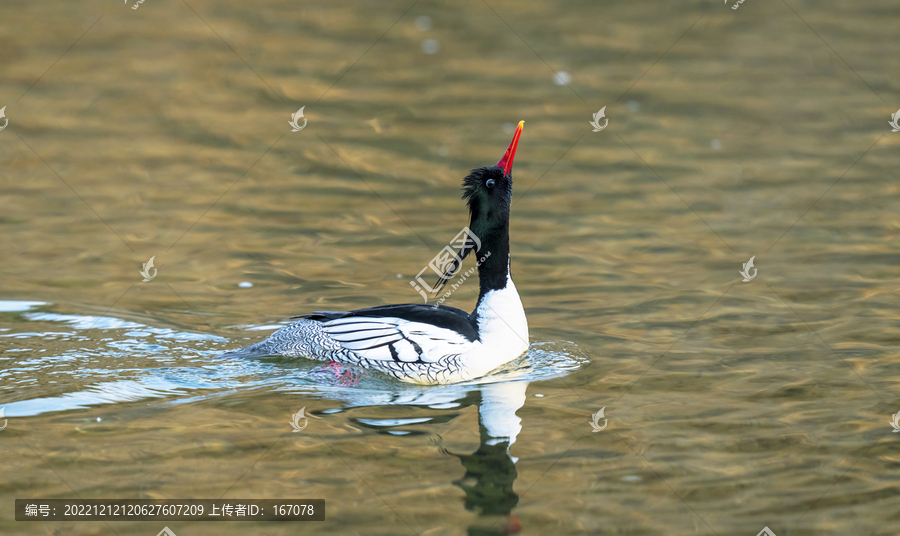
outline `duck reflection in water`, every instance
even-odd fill
[[[518,505],[518,496],[512,489],[518,473],[515,464],[517,459],[510,455],[509,450],[521,429],[521,419],[515,414],[524,404],[528,382],[510,382],[484,385],[480,390],[479,419],[480,446],[473,454],[449,453],[459,458],[466,471],[462,479],[452,482],[465,492],[464,506],[467,510],[477,512],[480,516],[478,523],[468,527],[468,535],[473,536],[487,536],[516,534],[521,531],[520,521],[511,511]]]
[[[478,410],[479,446],[473,451],[455,452],[442,445],[439,452],[460,459],[460,476],[450,481],[464,492],[463,505],[466,511],[477,513],[477,517],[468,526],[468,535],[493,536],[517,534],[524,530],[514,512],[520,499],[513,489],[518,473],[516,465],[519,460],[509,452],[522,430],[522,419],[515,414],[525,405],[527,387],[531,382],[549,380],[585,363],[578,356],[555,345],[533,344],[528,358],[491,378],[481,379],[492,383],[469,383],[414,389],[398,389],[393,385],[384,390],[346,389],[341,391],[349,402],[343,409],[401,406],[422,408],[430,411],[453,408],[455,415],[442,415],[439,421],[445,423],[459,415],[459,409],[476,406]],[[421,412],[416,412],[407,419],[351,419],[360,425],[387,434],[430,434],[426,431],[396,430],[398,426],[437,422],[438,415],[423,418]]]

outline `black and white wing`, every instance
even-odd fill
[[[404,363],[435,363],[443,358],[467,353],[479,336],[464,311],[448,307],[435,308],[427,305],[407,304],[378,307],[347,312],[319,312],[298,317],[318,321],[323,332],[344,349],[351,352],[362,359]]]

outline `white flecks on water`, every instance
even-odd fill
[[[34,301],[10,301],[0,300],[0,312],[23,312],[35,307],[42,305],[46,305],[46,302]]]
[[[437,40],[431,39],[426,40],[422,41],[422,49],[425,54],[436,54],[440,49],[440,44]]]
[[[98,423],[102,421],[103,420],[99,417],[97,417],[96,419],[96,423],[97,421]]]
[[[422,15],[415,18],[415,27],[420,31],[427,31],[431,29],[433,22],[431,16]]]
[[[237,285],[241,288],[249,288],[253,287],[253,284],[245,281],[246,282],[241,282]]]
[[[544,395],[542,394],[536,394],[533,396],[538,397],[544,397]]]
[[[555,85],[567,85],[571,80],[571,76],[568,72],[560,71],[555,74],[554,81]]]
[[[625,476],[621,478],[621,481],[625,482],[632,483],[640,482],[642,479],[642,477],[635,475],[628,475],[630,476]]]
[[[712,149],[717,150],[721,149],[722,146],[720,141],[717,139],[713,139],[710,144]]]
[[[626,107],[629,112],[636,112],[640,111],[640,104],[638,101],[634,100],[630,100],[626,102]]]

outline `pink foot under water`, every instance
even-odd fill
[[[331,383],[343,386],[351,386],[355,385],[359,382],[363,372],[357,368],[332,361],[327,365],[316,368],[310,374],[319,381]]]

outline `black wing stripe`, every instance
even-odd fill
[[[394,323],[380,318],[349,317],[348,318],[332,320],[326,323],[329,326],[334,326],[359,325],[365,326],[378,325],[394,325]]]
[[[386,333],[377,335],[369,336],[362,336],[354,338],[344,337],[345,338],[333,337],[336,340],[340,342],[359,342],[361,341],[382,339],[390,337],[402,337],[401,333],[394,331]]]
[[[420,347],[414,342],[409,339],[404,337],[403,341],[405,348],[400,353],[398,361],[405,363],[411,363],[422,362],[422,352]]]
[[[394,340],[384,342],[379,344],[375,344],[365,347],[359,349],[361,350],[370,350],[386,346],[393,345],[393,344],[403,339],[399,338]]]
[[[387,340],[383,337],[381,337],[382,342],[375,343],[379,340],[377,339],[367,344],[360,342],[355,342],[345,343],[341,344],[346,348],[358,352],[360,351],[371,350],[394,344],[404,339],[398,337],[391,340]]]
[[[413,340],[401,334],[404,340],[408,341],[411,344],[418,355],[420,360],[423,354],[423,350],[419,344],[418,344]]]
[[[352,329],[349,331],[334,331],[328,330],[328,333],[335,335],[339,335],[342,333],[355,333],[358,331],[372,331],[379,330],[396,329],[393,325],[388,327],[370,327],[366,328]],[[346,323],[336,327],[347,327]],[[387,326],[387,324],[384,325]]]
[[[356,352],[371,350],[384,347],[384,346],[401,341],[403,339],[397,338],[390,340],[383,340],[379,343],[374,342],[359,342],[341,343],[344,348]]]

